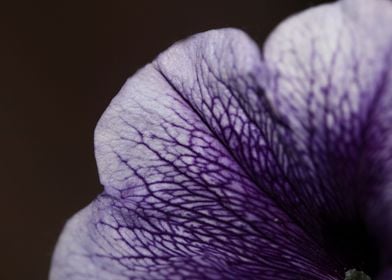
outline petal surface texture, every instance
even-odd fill
[[[325,5],[306,11],[299,17],[293,17],[278,27],[265,44],[264,55],[270,78],[266,93],[273,109],[282,116],[292,132],[289,137],[296,155],[300,157],[299,161],[307,166],[306,179],[303,186],[306,201],[313,199],[313,204],[309,205],[311,212],[318,220],[314,226],[321,229],[332,220],[348,224],[363,220],[368,230],[382,248],[380,266],[387,270],[391,264],[392,218],[391,166],[392,144],[392,70],[391,66],[392,44],[392,1],[349,0],[340,2],[336,5]]]
[[[199,34],[175,44],[130,78],[113,100],[97,125],[95,136],[95,147],[100,179],[105,188],[100,196],[68,222],[56,247],[50,274],[50,280],[114,279],[310,279],[344,279],[344,260],[329,252],[324,228],[332,221],[354,221],[363,219],[381,245],[387,248],[382,254],[383,275],[390,275],[392,236],[391,178],[392,124],[391,46],[392,30],[385,30],[384,26],[392,26],[392,7],[388,1],[348,0],[314,8],[288,19],[275,30],[267,41],[263,51],[243,32],[233,29],[215,30]]]
[[[54,263],[53,279],[125,279],[224,278],[241,279],[262,277],[266,279],[291,279],[295,274],[307,279],[335,279],[329,274],[328,263],[332,264],[319,248],[290,217],[273,198],[267,195],[261,184],[269,184],[264,175],[267,169],[274,173],[277,163],[272,149],[275,127],[256,79],[264,74],[258,47],[243,32],[228,29],[199,34],[173,46],[129,80],[101,118],[96,130],[96,155],[101,179],[106,192],[69,222],[62,237]]]

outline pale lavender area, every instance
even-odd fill
[[[346,271],[353,268],[364,271],[375,279],[383,280],[392,279],[392,138],[392,3],[386,0],[346,0],[313,8],[286,20],[273,31],[262,50],[243,32],[235,29],[214,30],[195,35],[172,46],[128,80],[100,119],[95,132],[95,149],[100,178],[105,190],[92,203],[69,220],[60,238],[53,257],[50,280],[131,279],[310,279],[330,280],[343,279]]]

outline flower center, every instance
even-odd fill
[[[345,273],[345,280],[371,280],[371,278],[363,272],[362,271],[358,271],[354,269],[351,269]]]
[[[327,252],[342,264],[342,268],[346,273],[346,279],[354,280],[366,280],[370,279],[367,275],[373,278],[375,277],[379,269],[379,263],[380,253],[376,241],[369,233],[364,223],[359,220],[357,221],[344,221],[327,223],[324,229],[324,238]]]

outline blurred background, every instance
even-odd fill
[[[0,174],[2,178],[0,212],[1,264],[0,279],[47,279],[51,255],[58,236],[66,220],[74,213],[89,203],[102,190],[98,178],[93,149],[93,132],[100,115],[128,77],[176,41],[195,33],[222,27],[236,27],[248,32],[261,46],[268,33],[282,20],[292,14],[325,1],[294,0],[222,1],[155,1],[129,1],[49,1],[45,3],[33,1],[22,3],[16,1],[0,8],[0,91],[1,95],[0,110]]]

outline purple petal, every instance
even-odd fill
[[[302,228],[298,227],[287,212],[267,193],[272,190],[264,187],[279,168],[272,146],[279,123],[269,110],[256,77],[264,74],[258,49],[252,41],[240,31],[227,29],[199,34],[173,46],[129,80],[105,112],[96,129],[96,154],[101,180],[106,192],[69,222],[60,240],[53,262],[51,279],[115,279],[210,278],[245,279],[259,277],[263,279],[292,279],[297,276],[306,279],[336,279],[335,264]],[[263,175],[269,169],[271,174]]]
[[[321,220],[316,225],[322,229],[345,225],[361,228],[351,232],[353,236],[368,231],[366,239],[372,248],[367,248],[368,252],[357,253],[361,243],[348,248],[351,252],[337,252],[345,262],[356,264],[358,255],[368,255],[367,261],[372,262],[381,269],[392,265],[392,196],[390,184],[391,180],[392,122],[392,73],[391,69],[392,33],[392,5],[387,1],[347,0],[335,4],[321,6],[307,11],[286,21],[271,35],[264,48],[265,61],[270,74],[267,95],[277,113],[283,116],[291,131],[288,136],[302,163],[306,164],[308,171],[306,175],[308,184],[303,186],[310,197],[314,197],[314,204],[310,206],[312,215]],[[370,251],[382,257],[377,261]]]
[[[342,279],[346,269],[356,268],[382,271],[378,278],[389,279],[392,261],[392,194],[390,186],[391,128],[391,61],[392,31],[382,27],[392,24],[392,7],[387,1],[347,0],[311,9],[290,19],[278,27],[266,43],[263,60],[256,45],[242,32],[230,29],[213,31],[197,35],[174,45],[130,79],[105,112],[96,129],[96,155],[101,181],[106,190],[93,203],[70,220],[61,237],[53,259],[51,279],[254,279]]]

